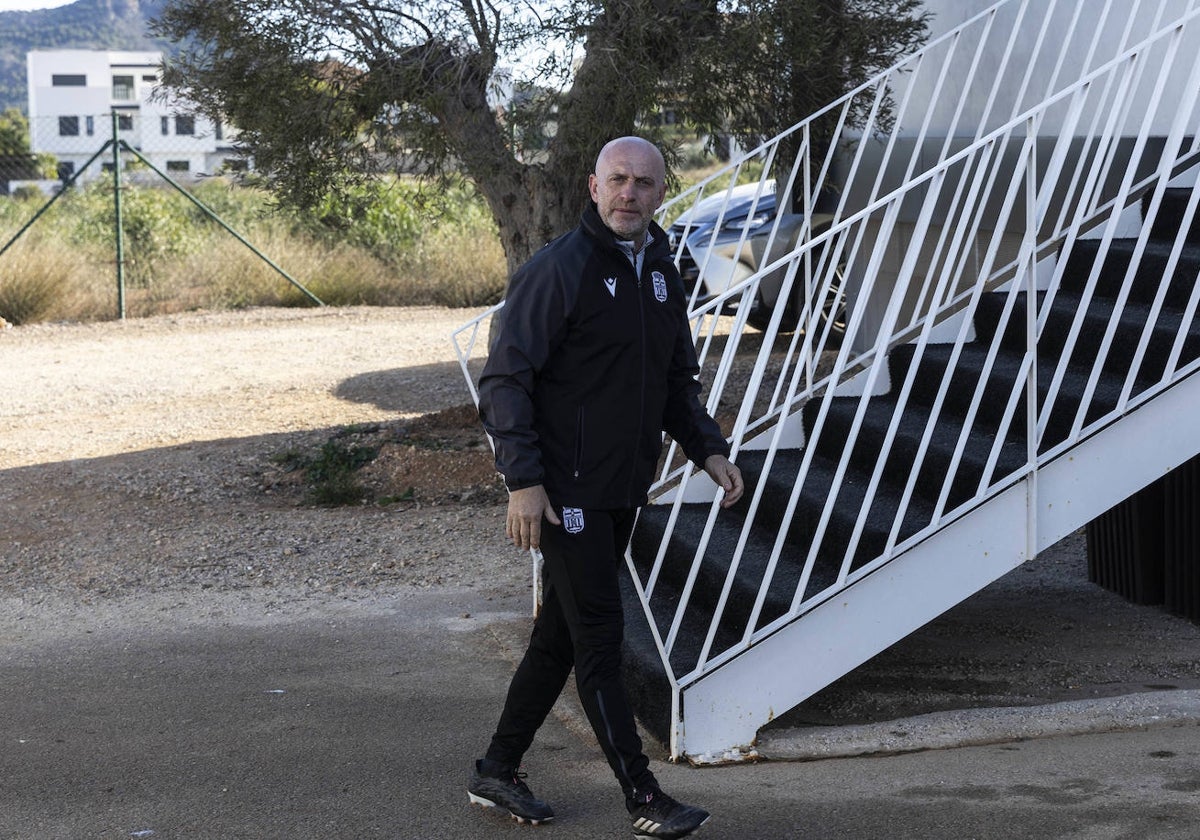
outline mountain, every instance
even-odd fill
[[[148,22],[160,13],[167,0],[79,0],[68,5],[42,10],[0,12],[0,110],[15,106],[23,112],[27,111],[26,71],[26,52],[37,49],[171,50],[171,43],[148,35]]]

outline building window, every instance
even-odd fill
[[[193,116],[175,116],[175,130],[177,135],[195,135],[195,121]]]
[[[214,129],[215,139],[219,141],[224,139],[224,135],[223,124],[220,120],[216,120],[214,124]]]
[[[86,87],[86,75],[80,74],[52,74],[52,86],[58,87],[63,86],[75,86]]]
[[[57,176],[60,180],[65,181],[71,178],[75,173],[75,166],[74,162],[65,161],[57,163],[56,172]]]
[[[161,129],[161,134],[164,136],[168,136],[170,131],[169,117],[163,116],[160,123]]]
[[[134,77],[131,75],[114,75],[112,82],[112,97],[114,101],[130,101],[135,98]]]
[[[166,163],[166,169],[168,172],[185,173],[190,171],[190,162],[186,160],[168,160]]]
[[[143,74],[141,78],[143,82],[145,82],[153,84],[157,82],[157,76],[153,74]]]
[[[94,136],[94,117],[90,115],[85,117],[85,129],[87,136]]]
[[[78,136],[80,132],[79,118],[76,116],[61,116],[58,118],[59,136]]]
[[[132,115],[128,114],[117,114],[117,126],[119,131],[132,131],[134,127],[134,120]]]

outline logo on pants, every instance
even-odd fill
[[[585,526],[583,510],[578,508],[568,508],[564,507],[562,511],[562,519],[565,530],[569,533],[574,534],[582,532]]]

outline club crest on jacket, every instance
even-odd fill
[[[651,277],[653,285],[653,289],[656,300],[660,302],[666,302],[668,296],[666,280],[663,274],[658,271],[653,271]]]

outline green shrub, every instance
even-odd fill
[[[164,258],[197,251],[203,241],[206,221],[186,198],[172,189],[128,183],[122,190],[121,214],[126,280],[134,286],[149,286],[154,282],[159,264]],[[81,244],[115,246],[115,205],[113,201],[111,184],[100,179],[64,198],[66,212],[74,222],[70,238]]]
[[[419,239],[428,220],[437,216],[439,212],[436,201],[413,181],[404,179],[390,179],[361,186],[340,199],[329,198],[307,216],[312,229],[329,241],[344,241],[384,255],[396,254],[410,247]]]
[[[11,191],[11,197],[17,202],[30,202],[45,198],[45,195],[39,187],[27,184],[19,186]]]
[[[214,177],[206,179],[189,187],[189,191],[215,214],[236,230],[252,227],[275,215],[279,215],[269,194],[259,188],[242,185],[227,178]],[[189,202],[189,207],[193,218],[207,222],[207,215]]]
[[[358,470],[375,460],[379,453],[378,446],[360,444],[347,439],[366,429],[352,426],[323,444],[319,451],[313,454],[293,449],[281,454],[277,459],[288,470],[301,470],[307,487],[307,494],[311,502],[319,505],[334,506],[358,503],[368,497],[368,491],[359,481],[356,475]]]

